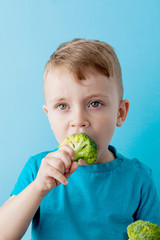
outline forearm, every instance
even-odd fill
[[[0,231],[1,239],[10,240],[16,240],[21,239],[22,235],[23,236],[27,229],[31,221],[41,202],[43,197],[41,196],[40,192],[35,183],[35,181],[33,181],[30,185],[19,194],[5,204],[0,208]]]

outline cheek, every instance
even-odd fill
[[[105,129],[109,131],[111,129],[115,127],[117,119],[116,116],[111,113],[112,114],[107,114],[102,116],[98,116],[98,117],[95,122],[96,125],[99,130]]]
[[[62,120],[60,121],[57,117],[53,117],[53,116],[52,114],[48,114],[48,118],[50,125],[51,128],[58,142],[59,142],[60,144],[63,139],[63,124]]]
[[[54,125],[52,128],[53,133],[55,137],[59,144],[66,138],[64,129],[60,126],[62,125],[58,126],[55,127]]]
[[[106,114],[108,115],[106,116],[102,116],[98,118],[100,119],[97,119],[96,124],[96,130],[97,136],[99,136],[100,141],[100,145],[103,144],[109,144],[111,140],[115,130],[116,124],[116,117],[111,115]]]

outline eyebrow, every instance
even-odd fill
[[[86,97],[86,100],[90,98],[100,98],[98,97],[107,98],[108,100],[109,96],[101,94],[102,93],[99,94],[95,93],[97,94],[93,94]],[[59,102],[65,101],[69,98],[65,97],[67,98],[63,97],[61,98],[57,98],[50,100],[50,103],[54,101]]]
[[[49,101],[50,103],[54,101],[58,102],[63,101],[64,101],[68,98],[55,98],[53,99],[52,99]]]
[[[100,94],[95,93],[97,94],[88,95],[90,96],[86,97],[87,99],[90,98],[95,98],[93,97],[97,98],[101,97],[105,98],[109,98],[109,96],[99,93]]]

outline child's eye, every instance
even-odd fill
[[[65,110],[69,107],[65,104],[60,104],[56,107],[60,110]]]
[[[96,108],[102,106],[102,103],[98,101],[94,101],[90,103],[90,106],[94,108]]]

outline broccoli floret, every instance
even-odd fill
[[[127,227],[128,237],[129,235],[129,240],[160,240],[160,230],[158,226],[156,224],[152,224],[152,223],[148,221],[138,220],[131,224]]]
[[[66,144],[73,148],[75,152],[75,157],[74,161],[78,162],[79,159],[83,159],[87,164],[92,164],[96,161],[97,157],[97,147],[96,143],[86,134],[84,133],[80,133],[78,134],[74,134],[70,136],[70,137],[66,139],[60,144],[59,148],[64,145]]]

